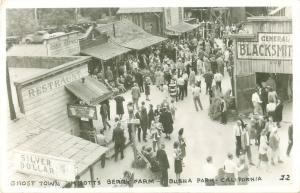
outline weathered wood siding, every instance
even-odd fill
[[[255,89],[256,83],[256,73],[276,73],[291,74],[293,73],[292,69],[293,67],[292,60],[274,59],[247,59],[243,59],[237,58],[237,53],[234,54],[235,60],[235,81],[236,101],[237,109],[240,111],[247,111],[252,109],[251,96]],[[252,38],[239,38],[237,37],[234,41],[234,50],[237,51],[237,42],[244,41],[246,42],[257,41],[258,33],[266,32],[267,33],[287,33],[292,34],[292,22],[289,20],[277,20],[279,21],[266,20],[250,21],[245,25],[250,34],[255,34],[256,37]]]
[[[31,118],[39,122],[49,128],[55,129],[76,135],[78,135],[79,129],[79,123],[77,119],[73,118],[69,118],[67,112],[67,104],[74,100],[73,96],[66,90],[64,86],[70,82],[80,78],[88,75],[88,69],[87,64],[85,64],[49,77],[43,78],[45,79],[40,79],[32,84],[25,86],[21,88],[20,92],[22,96],[22,100],[24,109],[24,113]],[[45,88],[45,85],[48,85],[52,83],[52,87]],[[77,76],[72,76],[73,73]]]
[[[236,64],[237,70],[237,74],[250,74],[258,72],[265,73],[277,73],[292,74],[292,61],[284,60],[254,60],[248,59],[250,60],[237,60],[237,66]]]
[[[290,21],[256,21],[252,23],[253,27],[253,33],[255,34],[259,32],[264,32],[273,33],[271,32],[280,33],[292,33],[292,22]]]

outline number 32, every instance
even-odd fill
[[[290,175],[281,175],[280,179],[278,179],[282,181],[283,180],[290,180]]]

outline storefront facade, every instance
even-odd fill
[[[90,59],[89,57],[81,57],[72,61],[50,69],[46,72],[38,76],[35,76],[26,80],[15,82],[15,83],[20,111],[27,116],[50,128],[55,129],[76,135],[78,135],[79,129],[79,124],[78,120],[69,118],[67,112],[67,104],[76,99],[76,98],[67,92],[65,86],[73,81],[78,80],[88,75],[88,70],[87,66]],[[18,68],[18,65],[14,66]]]
[[[232,35],[235,55],[234,68],[234,87],[237,109],[240,111],[246,111],[252,108],[251,96],[257,85],[261,86],[267,81],[270,76],[275,80],[277,86],[276,90],[279,96],[282,100],[286,100],[287,96],[290,91],[287,89],[292,89],[292,54],[293,56],[292,47],[293,49],[292,40],[292,20],[286,17],[250,17],[244,28],[250,33],[248,34],[240,34]]]
[[[18,101],[21,113],[45,126],[50,129],[55,129],[78,136],[81,136],[82,130],[81,125],[80,116],[91,120],[100,118],[99,111],[96,107],[99,103],[110,97],[112,92],[97,80],[92,79],[89,75],[88,67],[91,57],[71,57],[73,60],[49,69],[41,73],[28,78],[24,80],[20,80],[15,82]],[[16,60],[15,57],[7,57],[11,67],[13,63],[15,68],[24,67],[25,60],[23,59]],[[27,59],[28,64],[33,65],[37,60],[43,64],[43,58],[31,58],[31,60]],[[76,101],[82,101],[85,105],[80,106]],[[84,108],[91,106],[95,108],[89,108],[84,112]],[[70,111],[70,104],[76,105],[71,108],[74,109]],[[45,61],[52,62],[46,56]],[[85,112],[87,115],[80,115]],[[89,129],[92,129],[93,125],[91,125]],[[73,114],[69,112],[75,112]]]

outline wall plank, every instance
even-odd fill
[[[29,95],[29,90],[32,89],[40,88],[44,85],[66,77],[73,73],[76,73],[80,76],[72,77],[78,79],[88,75],[88,69],[87,65],[80,66],[65,72],[60,73],[56,75],[39,80],[30,85],[22,87],[20,93],[22,94],[25,113],[27,116],[33,119],[49,128],[53,129],[57,129],[64,132],[71,133],[75,135],[79,135],[79,123],[78,119],[73,118],[69,118],[67,112],[67,104],[73,101],[76,98],[64,88],[65,84],[68,84],[68,81],[73,81],[73,79],[63,82],[56,87],[49,88],[44,92],[40,93],[37,95]]]

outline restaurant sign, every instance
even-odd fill
[[[29,98],[31,98],[39,96],[47,93],[66,85],[70,83],[88,75],[87,69],[86,66],[84,66],[79,69],[76,69],[70,72],[69,72],[54,76],[51,78],[47,80],[43,81],[38,84],[35,84],[29,88],[24,90],[23,92],[29,96]]]
[[[75,163],[73,160],[60,158],[43,154],[34,153],[30,152],[15,150],[14,153],[14,165],[17,171],[22,173],[35,175],[42,176],[47,178],[65,181],[74,181],[75,179],[76,172]]]
[[[237,58],[240,59],[249,59],[272,60],[292,60],[292,34],[276,33],[258,33],[258,40],[256,41],[238,41],[237,44]]]
[[[72,104],[68,104],[67,107],[68,111],[68,115],[74,117],[82,118],[91,119],[97,120],[97,115],[96,106],[82,105]]]
[[[47,48],[47,52],[48,56],[69,56],[76,55],[80,53],[80,49],[79,38],[78,32],[72,32],[63,35],[50,38],[45,40],[45,43]]]

